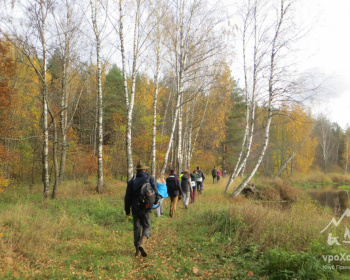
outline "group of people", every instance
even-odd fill
[[[143,208],[143,207],[140,203],[140,198],[141,188],[146,181],[150,183],[155,193],[156,199],[155,203],[159,205],[156,209],[156,214],[158,218],[165,213],[163,207],[164,201],[168,196],[170,199],[170,217],[174,218],[175,216],[178,201],[182,200],[184,209],[188,209],[189,203],[194,203],[196,198],[196,192],[200,194],[203,192],[203,183],[205,179],[204,173],[199,166],[191,173],[186,169],[178,176],[173,169],[170,170],[170,174],[164,181],[164,176],[163,176],[156,180],[146,172],[149,167],[141,163],[139,163],[136,168],[136,175],[128,182],[124,200],[126,216],[130,216],[130,207],[133,219],[134,245],[136,249],[135,256],[138,257],[141,255],[146,258],[147,252],[145,247],[150,236],[151,228],[151,210]]]
[[[216,180],[216,183],[219,183],[220,179],[220,178],[222,175],[222,174],[219,168],[215,168],[217,167],[215,165],[213,169],[212,170],[213,184],[214,184]],[[226,171],[225,172],[226,174]]]
[[[170,171],[170,175],[166,178],[165,183],[163,178],[156,182],[158,189],[161,188],[163,193],[167,192],[167,194],[171,201],[170,206],[170,211],[169,213],[170,217],[175,217],[177,206],[177,202],[182,199],[184,209],[188,208],[189,203],[194,203],[196,198],[196,192],[201,194],[203,190],[203,183],[205,179],[205,175],[198,165],[197,167],[198,168],[191,173],[186,169],[178,176],[172,168]],[[163,215],[163,206],[164,196],[161,194],[163,197],[160,202],[160,206],[157,212],[157,216]]]

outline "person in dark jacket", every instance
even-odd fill
[[[190,194],[191,198],[191,203],[194,203],[195,202],[196,190],[196,182],[199,177],[200,177],[197,172],[197,170],[195,170],[190,174],[191,180],[192,189]]]
[[[199,166],[197,166],[197,173],[199,176],[199,178],[197,180],[197,192],[201,194],[203,190],[203,183],[205,179],[205,176],[202,170],[201,171]]]
[[[189,171],[187,169],[183,171],[183,175],[181,178],[181,182],[180,184],[181,190],[183,197],[183,205],[186,210],[188,207],[190,196],[192,186],[191,185],[191,179]]]
[[[215,165],[214,168],[212,170],[213,184],[216,182],[214,181],[219,182],[217,180],[217,176],[218,168],[217,170]]]
[[[156,194],[156,197],[158,197],[158,191],[153,177],[149,175],[146,171],[149,167],[139,162],[136,169],[136,175],[128,182],[124,201],[125,203],[125,211],[127,216],[130,216],[130,207],[131,207],[133,219],[134,245],[136,249],[135,256],[139,258],[140,254],[144,257],[148,256],[145,247],[145,246],[150,235],[151,229],[151,210],[143,208],[143,207],[140,203],[140,195],[141,187],[149,177],[149,182],[153,188]]]
[[[171,217],[175,217],[175,216],[177,205],[178,198],[181,193],[179,182],[179,180],[173,169],[172,170],[171,168],[169,177],[166,180],[167,190],[171,201],[170,210],[170,215]]]

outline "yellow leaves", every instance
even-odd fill
[[[276,168],[279,169],[281,164],[287,160],[297,151],[298,151],[293,160],[293,166],[299,173],[307,173],[309,169],[314,162],[317,144],[318,144],[316,138],[311,136],[308,137],[313,126],[313,122],[311,118],[301,105],[295,105],[290,108],[285,107],[281,108],[281,114],[276,117],[275,121],[277,125],[275,126],[274,158]]]
[[[199,268],[195,266],[196,267],[193,267],[192,271],[194,274],[198,274],[199,270]]]
[[[0,178],[0,187],[7,187],[9,184],[9,180],[4,178]]]

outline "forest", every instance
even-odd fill
[[[313,116],[306,100],[316,97],[306,75],[294,73],[286,60],[298,30],[289,28],[293,25],[292,1],[271,2],[269,6],[248,2],[240,7],[240,19],[243,23],[243,31],[228,22],[229,16],[218,3],[211,5],[205,1],[179,2],[155,1],[137,1],[114,3],[95,1],[80,3],[68,1],[32,1],[14,2],[13,6],[2,2],[1,42],[0,145],[1,168],[0,173],[2,191],[10,184],[43,182],[45,197],[53,196],[63,180],[96,178],[96,191],[102,191],[104,178],[112,178],[125,181],[132,177],[134,165],[141,160],[152,166],[152,175],[167,172],[171,166],[178,171],[199,165],[208,173],[215,164],[230,174],[252,174],[256,172],[271,177],[318,171],[348,172],[348,131],[344,131],[337,123],[331,123],[326,116]],[[242,74],[233,72],[229,67],[235,60],[234,48],[242,48],[244,85],[238,86],[238,77]],[[265,24],[262,16],[271,12],[271,22],[258,29],[257,23]],[[280,9],[281,14],[272,14]]]
[[[172,266],[168,278],[166,268],[162,270],[160,279],[173,279],[193,275],[206,279],[231,277],[233,267],[237,268],[232,279],[256,279],[273,274],[277,267],[294,270],[290,266],[304,266],[299,262],[310,261],[319,250],[329,251],[319,244],[310,245],[335,210],[337,215],[349,204],[338,200],[330,203],[333,208],[318,216],[319,209],[308,200],[296,199],[300,192],[280,182],[313,176],[315,182],[326,180],[348,184],[350,130],[330,121],[326,115],[313,113],[322,83],[310,73],[301,72],[294,66],[298,54],[295,45],[306,33],[295,15],[300,7],[297,0],[242,0],[235,8],[234,14],[225,2],[204,0],[134,0],[130,1],[92,0],[17,0],[0,1],[0,193],[4,216],[0,217],[0,241],[3,234],[18,250],[1,245],[2,249],[20,264],[26,265],[24,271],[15,266],[13,271],[4,269],[5,264],[12,266],[12,261],[4,262],[0,269],[7,272],[8,279],[43,279],[49,277],[46,271],[52,249],[49,242],[62,254],[71,250],[76,258],[84,259],[84,273],[77,277],[81,271],[74,259],[57,261],[56,279],[95,279],[107,272],[105,279],[156,279],[128,265],[129,259],[122,255],[117,262],[128,264],[124,270],[112,270],[113,255],[106,248],[115,241],[114,218],[122,238],[115,249],[123,252],[127,234],[122,217],[122,196],[139,160],[150,166],[149,173],[156,178],[172,169],[179,173],[185,169],[193,170],[199,165],[211,182],[210,173],[214,165],[229,174],[220,184],[220,197],[216,191],[211,193],[221,207],[216,208],[204,193],[202,200],[209,203],[197,213],[196,219],[203,222],[202,235],[209,234],[210,239],[200,239],[201,244],[189,249],[200,260],[187,271],[182,265],[187,255],[163,255],[164,260],[177,257],[178,267]],[[273,182],[263,199],[280,200],[297,203],[285,212],[248,202],[241,197],[235,205],[230,203],[253,181],[263,187]],[[317,274],[311,267],[307,278],[303,278],[300,271],[291,278],[284,272],[272,279],[332,279],[332,272]],[[212,250],[218,255],[211,262],[220,269],[203,269],[210,257],[198,252],[199,246]],[[107,253],[103,269],[96,264],[97,251]],[[301,218],[302,213],[310,213],[309,217],[287,225],[283,223],[291,216]],[[240,234],[250,236],[238,247],[232,246]],[[256,217],[265,216],[269,222],[252,227]],[[35,258],[32,254],[41,239],[46,244]],[[143,263],[148,274],[156,273],[156,268]],[[227,243],[231,246],[220,252],[216,244]],[[40,276],[34,262],[46,267]],[[26,225],[31,229],[27,236],[19,234]],[[278,227],[282,232],[281,240],[275,237],[274,231]],[[26,212],[35,222],[30,226],[25,220]],[[301,257],[292,259],[292,252],[302,250]],[[33,233],[35,226],[41,229],[40,238]],[[159,221],[155,226],[161,233],[164,229]],[[306,227],[315,221],[314,228],[307,232]],[[48,216],[44,219],[39,214],[44,209]],[[115,210],[114,194],[120,202]],[[47,227],[40,223],[48,222],[57,226]],[[93,225],[93,232],[88,233],[87,224]],[[294,235],[293,226],[298,226],[299,233]],[[186,219],[185,228],[194,221]],[[60,270],[67,264],[71,271]],[[288,258],[291,263],[282,263]]]

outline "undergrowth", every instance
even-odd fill
[[[84,184],[77,182],[67,182],[61,187],[57,200],[43,200],[40,185],[31,189],[24,187],[8,188],[5,192],[0,194],[0,279],[202,279],[340,279],[344,276],[336,270],[324,269],[325,262],[321,255],[342,254],[340,247],[329,246],[324,235],[320,234],[320,230],[328,224],[333,215],[307,198],[302,196],[288,204],[270,203],[242,198],[234,199],[222,194],[225,186],[223,181],[218,185],[206,183],[203,195],[197,195],[197,201],[187,209],[183,209],[180,201],[177,217],[172,219],[167,214],[169,210],[169,200],[165,205],[165,215],[159,218],[152,214],[152,235],[149,241],[149,256],[145,258],[134,258],[132,219],[127,219],[124,212],[123,198],[125,191],[125,184],[110,182],[102,195],[95,195],[93,184]],[[295,193],[279,181],[275,181],[266,189],[286,189],[286,192]]]

